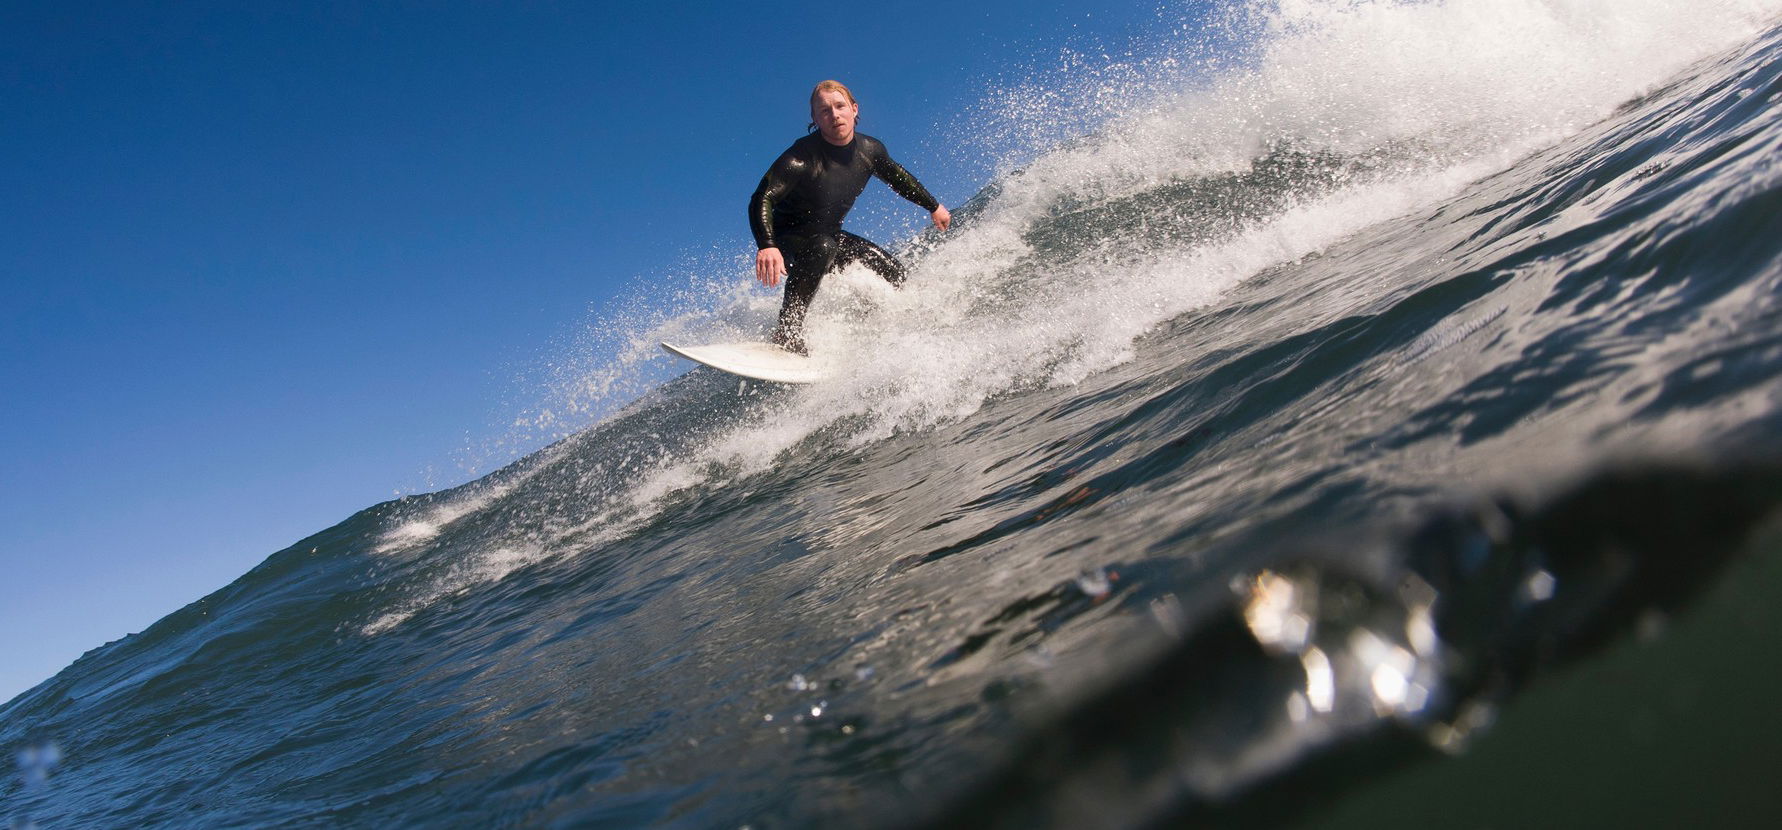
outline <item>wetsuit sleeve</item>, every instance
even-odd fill
[[[899,195],[931,212],[937,209],[940,204],[913,175],[891,158],[881,143],[875,140],[872,161],[872,170],[875,175],[890,186]]]
[[[751,198],[748,210],[751,229],[758,248],[778,247],[773,225],[775,205],[789,193],[794,183],[803,172],[806,164],[789,150],[778,158],[762,178]]]

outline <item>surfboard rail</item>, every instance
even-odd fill
[[[789,352],[770,343],[758,342],[725,343],[687,346],[677,345],[665,341],[660,343],[663,349],[673,354],[730,374],[749,379],[788,384],[806,384],[820,381],[830,376],[830,369],[823,361]]]

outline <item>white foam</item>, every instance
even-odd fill
[[[367,636],[375,636],[394,628],[443,598],[461,595],[479,585],[498,582],[516,570],[545,558],[543,550],[535,547],[497,547],[468,556],[451,567],[448,572],[431,581],[426,588],[406,598],[395,608],[385,612],[363,626],[360,631]]]
[[[570,449],[566,446],[558,445],[538,452],[524,469],[510,470],[505,477],[487,479],[468,486],[446,498],[416,511],[400,511],[391,519],[372,552],[381,555],[417,550],[464,517],[474,514],[507,496],[533,478]]]

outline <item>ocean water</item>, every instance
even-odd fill
[[[911,285],[897,293],[853,271],[833,277],[813,312],[810,342],[846,369],[826,384],[775,388],[698,369],[667,381],[653,342],[762,335],[777,302],[737,287],[639,326],[578,380],[586,395],[637,394],[612,415],[469,485],[373,506],[270,557],[236,581],[0,706],[0,736],[19,772],[0,788],[0,818],[44,827],[243,826],[639,827],[961,826],[1772,826],[1782,799],[1773,786],[1782,623],[1769,601],[1782,587],[1782,317],[1782,1],[1478,0],[1467,2],[1278,1],[1221,8],[1208,28],[1131,63],[1080,67],[986,98],[983,135],[1010,159],[942,237],[910,239]]]

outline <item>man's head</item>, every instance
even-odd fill
[[[834,145],[841,146],[850,143],[854,138],[859,108],[850,90],[840,82],[826,79],[815,86],[810,99],[813,125],[819,130],[826,141]]]

